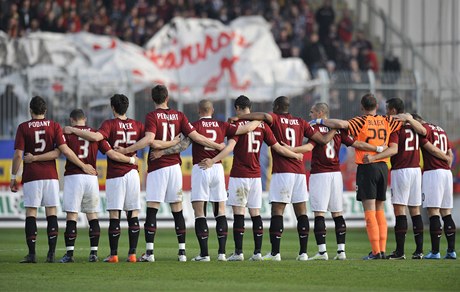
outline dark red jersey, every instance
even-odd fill
[[[122,120],[118,118],[104,121],[98,131],[107,141],[109,143],[101,144],[101,152],[105,154],[108,151],[118,146],[125,148],[131,146],[144,137],[144,125],[138,121],[130,119]],[[121,177],[133,169],[138,169],[139,166],[115,161],[107,158],[108,163],[107,166],[107,179]],[[136,153],[129,153],[125,156],[132,156]]]
[[[392,133],[390,136],[389,143],[393,143],[398,144],[398,153],[391,157],[391,169],[416,168],[420,167],[420,139],[422,139],[412,128],[409,124],[402,126],[398,131]]]
[[[145,122],[146,132],[150,132],[155,134],[155,140],[170,141],[174,139],[174,137],[181,133],[187,136],[192,132],[195,131],[194,127],[190,124],[186,116],[182,112],[171,109],[156,109],[156,110],[147,114]],[[148,163],[148,172],[177,164],[181,164],[180,154],[171,154],[169,155],[165,155],[153,161],[149,160]]]
[[[45,119],[31,119],[31,120],[21,123],[18,127],[15,140],[15,149],[21,150],[25,153],[30,153],[34,155],[40,155],[53,150],[59,146],[66,143],[61,126],[57,123],[51,120]],[[29,163],[28,164],[24,163],[23,168],[22,182],[24,183],[37,180],[52,179],[58,179],[55,160],[48,161],[45,161]]]
[[[260,158],[260,149],[263,141],[269,146],[276,144],[277,142],[271,130],[265,123],[261,123],[255,130],[244,135],[234,136],[233,139],[237,142],[234,149],[233,163],[230,175],[231,177],[248,178],[258,178],[261,176],[260,171],[259,156]],[[239,127],[250,121],[244,120],[240,120],[237,123]]]
[[[206,117],[192,123],[192,124],[198,133],[219,144],[224,142],[225,137],[230,137],[234,136],[238,128],[235,124],[230,124],[226,122],[218,121],[210,117]],[[212,148],[205,147],[198,143],[194,142],[192,144],[192,150],[193,164],[196,164],[206,158],[213,158],[220,152]]]
[[[315,132],[313,128],[304,120],[298,117],[294,117],[288,113],[284,114],[280,114],[270,113],[273,119],[273,121],[270,127],[277,141],[285,143],[292,147],[302,146],[304,136],[305,138],[311,138]],[[273,164],[272,173],[290,173],[305,174],[304,162],[294,159],[292,159],[282,156],[272,149],[271,151],[273,159]]]
[[[96,168],[97,154],[103,143],[108,143],[105,139],[98,142],[91,142],[84,139],[75,135],[71,135],[65,134],[66,142],[69,147],[77,156],[83,163],[92,165],[95,170]],[[86,174],[81,168],[77,166],[73,163],[68,160],[66,162],[64,175]],[[74,127],[84,131],[88,131],[95,132],[95,130],[87,126],[76,126]]]
[[[347,146],[351,146],[354,142],[354,141],[351,137],[347,135],[346,131],[340,130],[333,130],[337,132],[336,133],[333,138],[330,142],[324,145],[317,144],[315,141],[309,141],[314,147],[312,151],[311,170],[312,174],[316,173],[335,172],[340,171],[339,154],[341,143]],[[314,129],[318,131],[323,135],[326,135],[330,130],[328,127],[320,125],[314,125]]]
[[[425,138],[421,142],[422,146],[427,143],[427,141],[431,142],[434,146],[441,150],[442,152],[447,153],[451,146],[449,140],[445,131],[441,127],[427,123],[423,124],[423,125],[427,131]],[[430,170],[441,169],[450,169],[450,167],[446,161],[438,158],[434,156],[427,151],[422,147],[423,163],[424,167],[423,166],[424,171]]]

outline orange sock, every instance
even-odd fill
[[[365,211],[366,228],[368,236],[372,249],[372,253],[375,254],[380,253],[379,232],[379,226],[376,217],[376,211],[371,210],[373,211]]]
[[[376,213],[376,217],[379,228],[379,234],[380,250],[381,252],[385,252],[386,248],[387,236],[387,223],[385,215],[384,210],[377,210]]]

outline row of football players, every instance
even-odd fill
[[[293,203],[297,215],[300,247],[298,260],[308,260],[306,251],[309,229],[305,203],[308,195],[306,187],[302,156],[293,152],[315,151],[310,184],[312,207],[315,212],[315,231],[319,252],[313,259],[326,259],[324,213],[329,209],[334,217],[338,246],[337,259],[345,259],[345,222],[341,214],[341,178],[336,154],[342,140],[344,144],[371,151],[384,149],[351,139],[342,132],[330,130],[317,124],[314,131],[306,121],[288,115],[289,99],[283,96],[275,100],[273,113],[250,113],[250,100],[242,95],[235,102],[235,110],[240,119],[234,125],[212,119],[212,102],[202,100],[199,105],[200,120],[191,125],[182,113],[168,108],[168,93],[166,88],[160,85],[152,89],[152,96],[156,109],[147,115],[145,127],[140,123],[125,117],[129,99],[122,95],[115,95],[110,99],[115,119],[105,121],[97,132],[86,126],[83,112],[77,109],[71,113],[71,126],[64,129],[70,147],[82,161],[77,161],[59,140],[60,130],[58,125],[44,118],[45,110],[37,111],[33,103],[38,100],[43,105],[43,100],[37,97],[31,101],[32,120],[19,126],[16,141],[13,174],[17,173],[23,152],[32,153],[24,156],[24,191],[27,214],[26,223],[26,234],[29,252],[23,262],[35,262],[36,209],[40,204],[47,207],[49,250],[47,261],[53,261],[57,226],[55,207],[57,203],[57,176],[55,169],[36,171],[57,157],[60,151],[51,150],[56,144],[70,160],[66,165],[64,189],[64,209],[68,214],[65,234],[67,253],[60,261],[72,263],[76,229],[76,218],[78,210],[87,213],[90,226],[91,250],[90,261],[97,261],[97,247],[100,230],[96,215],[98,210],[97,180],[90,178],[82,172],[93,174],[97,148],[108,155],[107,188],[107,205],[110,215],[109,237],[111,254],[105,261],[118,262],[118,241],[120,234],[120,210],[127,211],[130,245],[128,261],[154,261],[154,241],[156,229],[156,215],[160,202],[170,202],[179,243],[178,259],[185,262],[185,224],[182,212],[182,182],[179,152],[193,142],[192,201],[196,220],[195,229],[200,245],[200,254],[192,260],[210,261],[207,247],[208,229],[204,215],[205,201],[213,202],[219,245],[218,260],[226,260],[225,249],[228,228],[225,213],[226,194],[222,167],[219,161],[234,149],[234,164],[230,175],[228,204],[233,207],[235,251],[227,260],[243,260],[242,241],[244,230],[244,213],[247,206],[252,219],[255,247],[251,260],[280,260],[279,246],[283,227],[282,214],[287,203]],[[260,146],[263,141],[272,147],[274,163],[270,194],[273,214],[270,227],[271,252],[262,258],[261,251],[263,228],[259,212],[261,203],[260,167],[258,162]],[[138,260],[135,255],[139,233],[139,180],[134,152],[147,146],[157,149],[149,160],[147,183],[147,215],[145,225],[146,252]],[[327,104],[316,104],[310,114],[312,118],[327,117]],[[189,137],[176,145],[178,132]],[[293,148],[302,145],[303,136],[310,138],[311,142],[298,148]],[[225,136],[229,137],[228,144],[221,153],[222,145]],[[264,120],[266,123],[248,122],[249,119]],[[283,143],[287,143],[289,147],[280,146],[275,138]],[[15,181],[12,177],[12,190],[17,189]],[[331,190],[324,190],[324,185],[329,186]],[[121,155],[112,149],[128,155]],[[92,164],[93,168],[81,162]]]

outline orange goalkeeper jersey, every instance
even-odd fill
[[[372,145],[377,146],[388,145],[389,138],[391,133],[398,130],[401,127],[401,123],[389,116],[375,115],[363,115],[365,116],[356,117],[348,121],[349,123],[348,133],[355,138],[355,140],[366,142]],[[355,149],[355,162],[358,164],[363,164],[363,159],[366,154],[376,154],[372,152]],[[377,160],[374,162],[381,162],[379,161],[387,162],[388,158],[386,159]]]

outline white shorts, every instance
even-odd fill
[[[41,206],[50,207],[60,206],[59,193],[59,181],[55,179],[48,179],[46,180],[37,180],[28,182],[23,184],[24,203],[24,207],[37,208]]]
[[[422,201],[421,188],[422,175],[421,174],[421,169],[417,167],[418,168],[407,168],[392,170],[391,173],[391,200],[392,204],[404,205],[409,206],[420,206]]]
[[[441,169],[425,171],[422,178],[422,192],[423,208],[438,208],[449,209],[453,208],[453,179],[451,170]]]
[[[271,178],[269,194],[269,199],[270,203],[274,202],[287,203],[295,203],[304,202],[308,201],[308,194],[305,174],[287,173],[274,173]]]
[[[227,200],[227,194],[225,186],[225,179],[223,166],[219,163],[220,164],[214,164],[212,167],[205,170],[201,169],[197,164],[193,165],[192,171],[191,182],[191,202],[198,201],[223,202]]]
[[[309,179],[310,197],[310,204],[312,212],[343,212],[343,183],[342,176],[341,172],[327,172],[325,173],[321,173],[311,174]]]
[[[227,205],[232,206],[247,207],[249,208],[260,209],[262,205],[262,187],[261,178],[239,178],[229,177],[229,193]]]
[[[64,176],[63,210],[66,212],[73,212],[94,213],[100,212],[99,201],[99,185],[97,176],[92,175],[80,174],[70,175]]]
[[[106,180],[106,188],[107,206],[107,210],[122,210],[126,211],[139,210],[140,208],[140,182],[139,175],[137,170],[133,169],[124,175],[123,177],[119,177]]]
[[[182,174],[180,164],[176,164],[171,166],[165,167],[148,173],[146,183],[146,202],[164,202],[169,203],[182,202],[183,198],[182,183]]]

